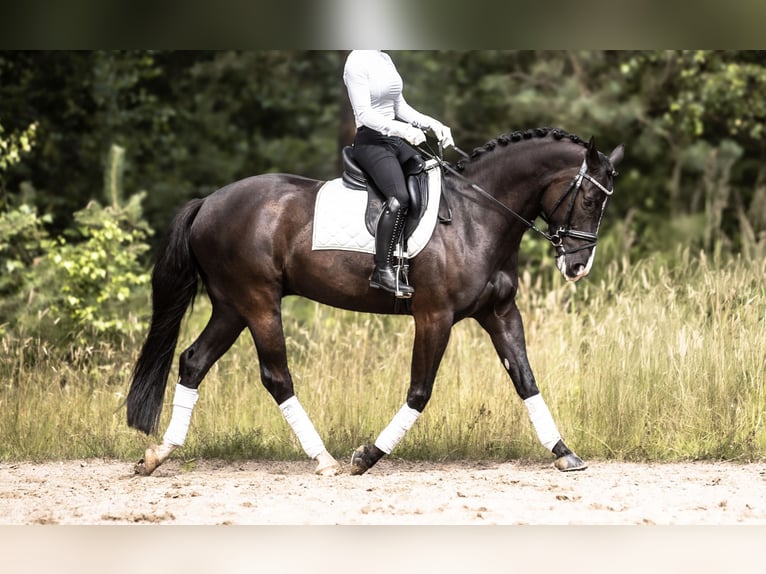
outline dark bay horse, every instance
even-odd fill
[[[368,254],[336,250],[312,250],[312,232],[316,195],[323,182],[287,174],[263,174],[232,183],[204,198],[190,201],[177,213],[152,275],[153,312],[150,329],[136,365],[127,400],[127,424],[148,434],[156,432],[182,319],[195,296],[200,278],[212,303],[212,317],[195,342],[181,353],[171,421],[160,445],[150,445],[135,472],[150,475],[185,439],[201,380],[247,327],[255,343],[262,382],[281,410],[308,456],[317,461],[317,474],[337,474],[339,463],[330,455],[294,393],[282,326],[281,299],[294,294],[328,305],[359,312],[412,314],[415,324],[410,386],[403,406],[373,444],[360,446],[351,457],[351,474],[362,474],[396,446],[426,407],[453,325],[464,318],[473,317],[488,333],[542,443],[553,454],[555,467],[563,471],[584,469],[586,464],[566,446],[543,399],[528,361],[522,319],[516,304],[520,241],[530,227],[550,240],[556,252],[556,265],[568,281],[577,281],[589,272],[595,252],[597,233],[624,150],[621,144],[607,156],[597,151],[594,143],[557,129],[540,128],[501,136],[474,150],[473,156],[454,165],[443,163],[443,189],[453,214],[451,223],[437,225],[428,244],[410,263],[409,279],[415,290],[408,306],[396,306],[393,295],[369,286],[374,259]],[[533,226],[538,215],[548,223],[547,232]]]

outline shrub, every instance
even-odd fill
[[[74,214],[75,228],[65,235],[47,242],[48,249],[38,264],[27,268],[26,285],[26,296],[31,304],[17,322],[27,334],[42,337],[54,342],[71,341],[79,343],[96,340],[114,339],[140,331],[143,327],[129,311],[136,300],[146,298],[150,275],[140,258],[150,247],[145,241],[152,231],[140,218],[140,204],[143,194],[132,196],[125,207],[115,206],[103,207],[94,201]],[[146,308],[145,303],[135,307]]]
[[[35,208],[23,203],[17,208],[0,212],[0,335],[5,331],[4,327],[25,305],[25,300],[20,295],[26,284],[29,269],[37,263],[45,248],[50,241],[43,225],[51,219],[47,216],[39,216]]]

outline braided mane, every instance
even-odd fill
[[[556,140],[560,140],[565,138],[576,144],[585,146],[587,143],[577,135],[571,134],[558,128],[544,127],[540,127],[526,130],[503,134],[489,141],[484,145],[473,150],[468,160],[461,160],[456,165],[457,170],[463,170],[467,161],[474,161],[485,153],[494,150],[498,145],[503,146],[513,143],[534,138],[544,138],[549,136]]]

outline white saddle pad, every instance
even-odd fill
[[[318,191],[315,207],[312,250],[340,250],[364,252],[372,254],[375,252],[374,237],[368,232],[365,222],[365,213],[367,201],[367,192],[348,188],[342,182],[341,177],[327,182]],[[426,246],[435,228],[441,196],[441,170],[434,167],[435,161],[427,161],[429,193],[429,199],[425,214],[407,242],[408,258],[413,258]]]

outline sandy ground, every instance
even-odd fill
[[[58,524],[62,525],[147,524],[206,525],[236,524],[241,525],[584,525],[652,524],[657,525],[766,525],[766,464],[707,463],[643,464],[592,461],[586,471],[564,474],[544,463],[478,462],[423,463],[385,459],[364,476],[319,477],[313,474],[313,462],[246,461],[242,462],[201,461],[186,462],[173,458],[149,477],[133,477],[130,462],[106,460],[0,464],[0,525]]]

